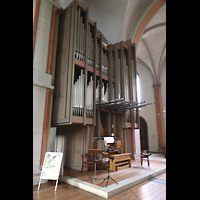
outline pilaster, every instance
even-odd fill
[[[161,104],[159,96],[161,95],[159,95],[160,91],[160,87],[161,85],[160,83],[157,83],[153,84],[153,85],[155,93],[155,100],[156,108],[157,124],[158,129],[159,143],[159,150],[162,151],[163,149],[163,143],[162,134],[163,136],[162,130],[161,115],[160,104]]]

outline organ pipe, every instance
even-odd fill
[[[83,116],[83,112],[84,98],[84,77],[83,70],[81,70],[81,74],[77,80],[78,81],[75,81],[74,85],[73,102],[73,115],[78,116]]]
[[[84,62],[85,60],[85,34],[86,30],[85,28],[84,19],[82,15],[81,17],[81,10],[82,9],[78,8],[77,13],[77,23],[76,40],[75,57],[76,58]]]
[[[102,87],[103,85],[102,90],[102,101],[108,101],[108,92],[109,88],[108,87],[108,83],[103,82]]]
[[[108,52],[103,50],[102,59],[102,73],[106,75],[108,75]]]
[[[87,97],[88,95],[86,106],[86,114],[88,118],[93,118],[93,83],[92,76],[90,76],[90,80],[88,85],[87,86]]]
[[[99,100],[100,98],[99,93],[100,95],[99,91],[100,85],[99,80],[97,80],[96,93],[96,103],[97,103],[101,102]]]
[[[88,65],[92,66],[93,68],[94,66],[94,40],[91,26],[90,25],[89,23],[88,39]]]
[[[85,76],[82,69],[81,68],[81,73],[77,80],[75,81],[74,85],[73,102],[73,115],[76,116],[83,116],[84,100],[84,76]],[[88,96],[86,104],[86,116],[89,118],[93,118],[93,80],[91,75],[90,78],[89,83],[87,86],[87,96]]]
[[[128,52],[124,51],[124,60],[123,62],[125,79],[124,82],[125,80],[125,101],[130,101],[129,88],[129,75],[128,66],[127,53]],[[126,113],[126,121],[129,122],[130,122],[130,110],[127,110]]]

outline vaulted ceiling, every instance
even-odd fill
[[[141,66],[145,68],[151,73],[154,80],[154,83],[160,83],[160,76],[162,68],[166,65],[166,3],[159,8],[159,9],[152,17],[147,24],[140,37],[137,47],[137,60],[140,65]]]
[[[110,43],[116,43],[121,41],[125,41],[129,39],[134,43],[137,36],[136,46],[137,64],[149,71],[152,76],[155,83],[160,83],[160,74],[163,67],[166,63],[166,0],[78,0],[82,3],[87,7],[89,7],[89,18],[92,20],[97,22],[97,28],[101,31],[108,41]],[[59,0],[59,4],[63,9],[67,7],[72,0]],[[145,22],[145,24],[138,36],[137,35],[140,25]]]

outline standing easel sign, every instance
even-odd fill
[[[56,180],[55,192],[57,188],[57,186],[59,175],[60,170],[63,154],[64,153],[58,152],[46,152],[45,154],[44,161],[41,174],[40,177],[38,188],[39,191],[41,179]]]

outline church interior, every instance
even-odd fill
[[[55,187],[46,179],[41,179],[46,152],[55,152],[62,153],[62,160],[58,178],[57,193],[59,193],[59,188],[66,184],[94,194],[96,199],[113,198],[150,180],[152,184],[161,184],[162,188],[159,192],[160,197],[152,199],[165,199],[166,168],[166,0],[55,0],[33,0],[33,187],[34,199],[38,199],[39,194],[48,182],[50,188]],[[40,190],[36,187],[41,183]]]

